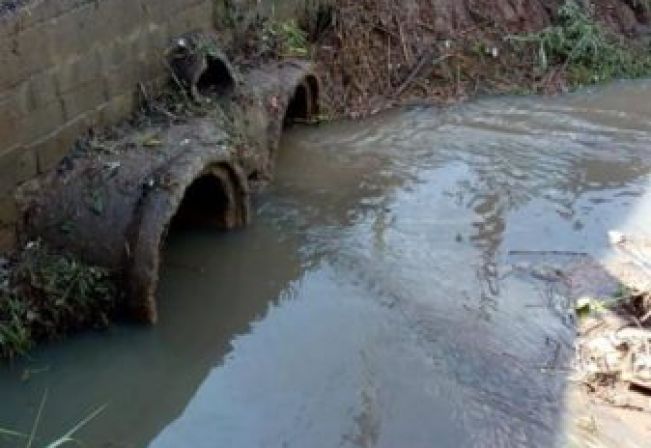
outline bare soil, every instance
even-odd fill
[[[325,92],[334,115],[362,116],[396,104],[424,100],[438,104],[457,102],[477,95],[520,92],[554,93],[565,90],[567,86],[561,70],[551,70],[546,74],[535,73],[537,51],[524,52],[507,37],[539,31],[553,23],[562,0],[410,0],[403,2],[388,0],[339,0],[331,11],[332,25],[316,37],[317,42],[315,58],[319,63],[324,77]],[[595,19],[619,37],[630,40],[631,45],[648,32],[649,14],[639,3],[632,0],[594,0],[590,9]],[[318,34],[318,25],[312,25],[313,32]]]

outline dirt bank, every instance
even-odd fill
[[[325,79],[327,98],[331,100],[331,113],[358,116],[399,103],[421,100],[444,104],[483,94],[535,92],[555,93],[579,84],[605,81],[617,77],[635,77],[650,71],[648,48],[649,10],[645,3],[632,0],[598,0],[594,1],[534,0],[412,0],[405,2],[362,0],[338,0],[333,9],[321,9],[307,24],[315,44],[314,53]]]

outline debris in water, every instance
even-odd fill
[[[651,412],[651,399],[635,390],[651,393],[651,327],[646,325],[651,317],[651,293],[649,289],[649,270],[645,269],[651,257],[643,252],[646,245],[644,238],[625,234],[619,231],[609,231],[608,236],[610,244],[620,249],[615,261],[601,269],[621,281],[620,289],[611,297],[581,296],[576,300],[575,309],[580,318],[578,337],[576,342],[575,379],[585,385],[590,395],[613,406]]]
[[[609,231],[608,234],[610,244],[614,246],[622,244],[626,242],[626,238],[624,234],[620,232],[616,231]]]

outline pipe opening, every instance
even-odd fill
[[[318,102],[319,98],[318,82],[314,76],[308,75],[296,88],[291,98],[285,114],[284,125],[289,126],[295,123],[304,123],[309,122],[315,118],[319,112]]]
[[[207,56],[206,64],[206,68],[197,81],[197,89],[200,94],[207,96],[223,95],[233,91],[235,84],[235,80],[227,64],[218,57]]]
[[[248,222],[249,216],[248,190],[244,173],[236,166],[231,166],[228,162],[218,161],[206,165],[196,176],[188,179],[182,176],[177,180],[181,181],[167,189],[156,189],[146,196],[139,219],[135,221],[133,244],[129,246],[130,259],[129,274],[129,305],[133,317],[154,324],[158,318],[156,298],[161,260],[166,241],[180,231],[194,230],[201,228],[214,231],[228,230],[243,226]]]
[[[204,175],[193,182],[187,189],[180,205],[170,224],[170,232],[186,230],[190,228],[207,228],[226,229],[231,226],[231,200],[222,180],[213,175]]]

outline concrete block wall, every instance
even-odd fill
[[[10,231],[17,217],[12,197],[16,186],[22,182],[54,167],[69,150],[75,139],[91,127],[110,125],[130,115],[136,106],[138,82],[155,89],[167,75],[162,59],[162,53],[170,39],[185,32],[212,28],[215,0],[31,0],[15,12],[0,14],[0,250],[11,244]]]

